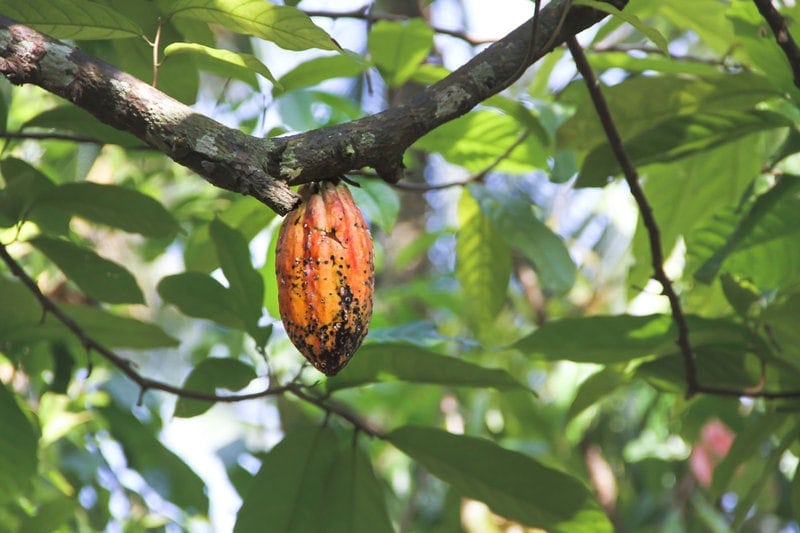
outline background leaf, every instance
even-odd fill
[[[418,461],[434,474],[450,484],[465,496],[484,502],[498,513],[529,526],[564,531],[587,528],[596,531],[613,531],[612,526],[589,492],[579,480],[543,465],[523,454],[503,449],[490,441],[461,435],[455,435],[431,428],[406,426],[396,430],[387,437],[390,442]],[[483,457],[485,461],[474,461],[475,457]]]
[[[219,389],[227,389],[233,391],[241,390],[257,377],[253,367],[235,359],[225,358],[212,358],[205,359],[195,366],[185,380],[182,387],[188,390],[212,393]],[[193,417],[202,414],[212,407],[215,403],[182,397],[177,400],[173,416],[185,418]]]
[[[59,267],[69,279],[77,284],[88,296],[104,302],[113,303],[145,303],[143,294],[134,277],[129,271],[119,264],[100,257],[91,250],[78,246],[68,241],[43,237],[39,237],[29,242],[42,252]]]
[[[374,24],[368,36],[368,48],[372,58],[388,85],[392,87],[398,87],[410,78],[413,73],[428,55],[433,45],[433,30],[422,19],[414,19],[406,21],[393,21],[381,20]]]

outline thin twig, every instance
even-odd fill
[[[297,397],[322,409],[329,414],[334,414],[348,422],[360,431],[370,436],[382,439],[386,438],[385,432],[360,417],[347,407],[331,400],[306,392],[302,386],[296,383],[287,385],[287,391]]]
[[[68,133],[54,132],[14,132],[6,131],[0,133],[0,139],[27,140],[57,140],[68,141],[78,143],[102,145],[115,145],[115,143],[111,143],[91,137],[82,135]],[[125,146],[125,150],[135,150],[158,151],[153,147],[144,145],[138,146]]]
[[[0,257],[14,275],[26,286],[39,302],[45,314],[49,313],[65,326],[81,343],[87,351],[96,352],[115,366],[140,387],[143,393],[149,390],[158,390],[191,399],[219,402],[236,402],[282,394],[294,386],[290,383],[286,385],[268,388],[258,392],[243,394],[218,394],[180,388],[167,383],[142,376],[135,369],[132,362],[120,356],[93,338],[73,319],[59,308],[52,300],[42,293],[37,284],[9,254],[5,245],[0,242]]]
[[[653,276],[662,286],[663,294],[667,297],[678,332],[677,343],[682,354],[686,371],[687,387],[687,397],[693,396],[700,388],[697,378],[696,362],[689,340],[689,331],[679,298],[663,267],[664,259],[660,231],[651,207],[640,184],[638,174],[624,146],[606,101],[600,89],[598,79],[594,74],[580,45],[574,36],[569,36],[566,42],[575,62],[578,71],[583,78],[613,152],[619,163],[626,181],[639,209],[649,239]]]
[[[761,15],[767,22],[772,30],[777,43],[783,51],[789,63],[793,73],[794,84],[800,89],[800,48],[793,39],[789,31],[785,20],[773,5],[771,0],[753,0]]]
[[[327,415],[333,414],[345,420],[358,430],[373,437],[385,439],[385,432],[361,418],[347,407],[324,397],[306,391],[309,388],[298,382],[300,373],[287,383],[281,386],[270,387],[258,392],[243,394],[218,394],[180,388],[167,383],[145,377],[136,371],[132,362],[118,355],[84,331],[82,327],[63,311],[49,298],[43,294],[36,283],[24,270],[8,252],[6,246],[0,242],[0,257],[14,275],[23,283],[39,302],[45,314],[50,313],[60,322],[79,340],[86,350],[96,352],[115,366],[140,387],[139,404],[147,390],[158,390],[189,399],[231,403],[290,393],[303,400],[324,410]]]
[[[410,191],[425,192],[459,186],[464,186],[470,183],[483,180],[487,174],[493,170],[503,161],[508,158],[513,151],[524,142],[531,133],[531,129],[525,129],[518,137],[508,148],[491,163],[486,167],[480,171],[462,180],[438,184],[434,184],[407,182],[399,182],[392,185],[397,188]],[[378,177],[374,174],[373,177]]]
[[[368,5],[351,11],[345,11],[339,12],[335,11],[315,10],[303,10],[307,15],[328,18],[350,18],[363,20],[371,24],[372,23],[383,20],[390,21],[402,21],[409,20],[409,17],[397,14],[379,13],[375,14],[370,11]],[[431,28],[436,33],[449,36],[460,39],[473,46],[492,43],[493,40],[473,38],[461,31],[432,26]]]
[[[636,52],[640,52],[644,54],[656,55],[672,59],[678,61],[703,64],[713,66],[720,66],[724,67],[731,66],[731,59],[727,56],[720,58],[705,58],[689,55],[680,55],[665,51],[658,47],[636,44],[626,44],[623,43],[606,46],[594,46],[589,50],[594,53],[610,53],[619,52],[623,53]],[[736,68],[744,68],[741,64],[735,63]]]

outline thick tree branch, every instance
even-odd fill
[[[274,139],[259,139],[226,127],[106,63],[0,15],[0,72],[14,84],[32,83],[60,96],[85,109],[107,124],[133,134],[178,162],[190,168],[218,187],[253,196],[283,215],[297,203],[298,197],[287,185],[337,177],[351,170],[372,166],[386,181],[396,182],[403,174],[402,155],[413,142],[436,127],[466,113],[480,102],[507,87],[522,65],[527,67],[569,37],[603,19],[607,14],[582,6],[575,6],[563,17],[564,0],[557,0],[542,9],[534,46],[529,45],[532,24],[530,20],[479,54],[448,77],[422,91],[412,99],[374,115],[339,125]],[[622,9],[628,0],[604,0]]]
[[[767,21],[775,37],[776,42],[780,46],[788,60],[793,73],[794,84],[800,89],[800,48],[793,39],[787,27],[786,22],[772,3],[772,0],[753,0],[763,18]]]

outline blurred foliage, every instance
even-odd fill
[[[258,202],[215,189],[165,157],[40,89],[0,82],[0,131],[43,135],[44,139],[6,138],[0,156],[0,242],[46,295],[90,337],[125,358],[136,373],[201,393],[251,393],[293,382],[299,388],[246,402],[210,402],[139,388],[49,313],[6,264],[0,270],[0,527],[8,531],[184,530],[291,531],[504,531],[518,524],[555,531],[797,531],[800,512],[800,359],[800,166],[799,97],[787,61],[752,2],[744,0],[631,0],[625,11],[582,36],[619,130],[639,171],[661,233],[668,271],[683,302],[701,384],[746,392],[770,391],[787,397],[772,399],[703,394],[686,399],[686,374],[669,308],[651,274],[649,243],[581,79],[559,48],[499,96],[421,138],[407,154],[408,177],[428,191],[393,188],[366,176],[352,176],[356,199],[372,225],[377,260],[375,313],[367,340],[346,369],[330,379],[307,367],[284,333],[277,312],[273,254],[278,218]],[[335,22],[303,14],[304,2],[60,0],[6,1],[0,11],[146,79],[152,75],[152,41],[160,31],[159,89],[226,123],[258,136],[304,131],[373,113],[416,85],[438,81],[455,58],[478,53],[476,48],[452,36],[440,41],[433,28],[460,2],[426,1],[428,19]],[[780,3],[792,31],[800,36],[800,6]],[[98,142],[48,138],[48,134],[87,136]]]

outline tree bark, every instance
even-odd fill
[[[396,182],[403,174],[402,156],[406,149],[427,132],[466,113],[480,102],[507,87],[517,74],[570,37],[604,18],[606,13],[582,6],[574,6],[562,17],[567,0],[555,0],[542,9],[534,45],[530,47],[531,19],[480,53],[450,75],[406,101],[376,114],[342,124],[278,138],[260,139],[220,124],[107,63],[0,15],[0,72],[14,84],[32,83],[68,100],[115,128],[132,133],[148,144],[196,172],[215,186],[255,197],[281,215],[293,208],[300,199],[288,185],[334,178],[356,169],[372,166],[385,181]],[[628,0],[603,0],[622,9]]]

